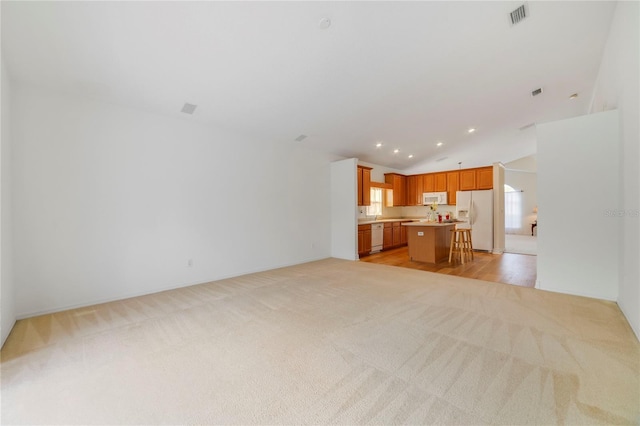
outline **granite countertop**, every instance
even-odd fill
[[[408,223],[404,223],[401,225],[406,226],[432,226],[437,227],[448,226],[452,226],[456,224],[456,223],[460,223],[462,221],[452,220],[448,220],[450,221],[437,222],[417,221]]]
[[[423,220],[425,219],[413,218],[386,218],[388,219],[383,219],[367,220],[369,219],[362,220],[358,219],[358,225],[363,225],[379,223],[392,222],[410,222]]]
[[[405,224],[406,225],[418,226],[441,225],[451,224],[456,223],[463,222],[455,219],[447,221],[443,220],[443,223],[433,222],[427,222],[427,219],[423,218],[418,218],[415,217],[411,218],[398,218],[372,219],[371,220],[365,219],[358,219],[358,225],[363,225],[379,223],[392,222],[410,222]]]

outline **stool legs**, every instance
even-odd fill
[[[466,248],[467,245],[464,230],[457,229],[453,229],[451,232],[450,250],[449,257],[449,263],[451,263],[455,253],[455,255],[459,256],[460,261],[463,265],[465,262],[467,249]]]
[[[471,234],[471,230],[469,229],[467,229],[467,239],[469,254],[472,261],[474,259],[472,243]]]
[[[453,254],[454,250],[454,248],[456,233],[452,231],[451,233],[450,244],[449,263],[453,262],[452,261]]]
[[[467,261],[474,259],[471,235],[471,229],[455,229],[451,231],[450,249],[449,258],[449,263],[453,261],[454,254],[459,256],[461,264],[463,264]]]

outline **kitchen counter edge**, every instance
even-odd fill
[[[437,227],[450,226],[455,226],[456,224],[461,222],[455,222],[451,221],[449,222],[419,222],[403,223],[402,226],[410,226],[414,227],[425,226]]]
[[[364,225],[380,223],[397,222],[404,222],[403,225],[406,226],[434,226],[451,225],[457,223],[462,223],[463,221],[457,220],[439,223],[440,222],[427,222],[423,219],[411,218],[405,218],[401,219],[385,219],[362,221],[358,221],[358,225]]]

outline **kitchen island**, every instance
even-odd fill
[[[437,263],[448,259],[450,247],[451,232],[455,227],[455,223],[421,222],[402,223],[402,225],[407,227],[407,232],[409,256],[412,261],[417,261],[429,263]]]

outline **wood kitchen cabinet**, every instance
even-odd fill
[[[416,178],[416,190],[415,194],[416,198],[416,205],[420,206],[423,205],[423,196],[424,190],[423,183],[424,183],[422,175],[418,175]]]
[[[480,190],[487,189],[493,189],[493,167],[489,165],[488,167],[484,167],[476,169],[476,189]]]
[[[406,205],[406,176],[395,173],[386,173],[385,176],[385,182],[392,185],[393,189],[393,206],[402,206]]]
[[[406,206],[417,206],[423,204],[423,180],[422,175],[414,175],[406,177]]]
[[[402,226],[402,223],[410,223],[413,221],[406,221],[401,223],[401,245],[406,245],[408,242],[408,229],[406,226]]]
[[[404,226],[407,230],[408,236],[408,248],[409,256],[412,261],[424,262],[433,264],[447,260],[449,255],[451,230],[455,228],[455,224],[412,224],[414,225]]]
[[[437,192],[443,192],[447,191],[447,173],[445,172],[441,172],[439,173],[435,173],[434,175],[435,183],[434,187],[435,185],[434,191]]]
[[[460,170],[459,175],[459,190],[462,191],[472,190],[476,190],[476,183],[477,169],[466,169],[464,170]]]
[[[392,230],[393,234],[393,246],[398,246],[402,244],[402,235],[401,222],[393,222]]]
[[[447,205],[456,205],[456,193],[459,189],[459,171],[453,172],[447,172]]]
[[[368,255],[371,251],[371,225],[358,225],[358,252],[360,256]]]
[[[385,224],[384,222],[383,235],[383,250],[389,249],[389,248],[393,247],[393,224],[390,222],[386,222]]]
[[[406,179],[406,191],[405,204],[393,204],[396,205],[405,205],[410,206],[423,205],[423,192],[447,192],[448,204],[453,205],[457,204],[457,191],[462,191],[486,189],[493,189],[493,166],[486,167],[458,170],[453,170],[441,172],[407,176]],[[387,174],[390,175],[403,176],[395,174]],[[394,180],[389,178],[388,182]]]
[[[405,226],[401,226],[402,221],[395,222],[385,222],[383,230],[383,250],[394,248],[399,246],[406,245],[408,240],[406,228]]]
[[[431,173],[432,174],[426,174],[422,175],[423,179],[423,192],[435,192],[435,174]]]
[[[407,176],[406,181],[406,206],[415,206],[415,200],[416,184],[417,176],[413,175],[411,176]]]
[[[371,187],[371,169],[372,168],[358,165],[357,168],[358,190],[358,206],[369,206],[371,203],[370,199]]]
[[[478,168],[459,170],[459,191],[493,189],[493,167],[491,166]]]

